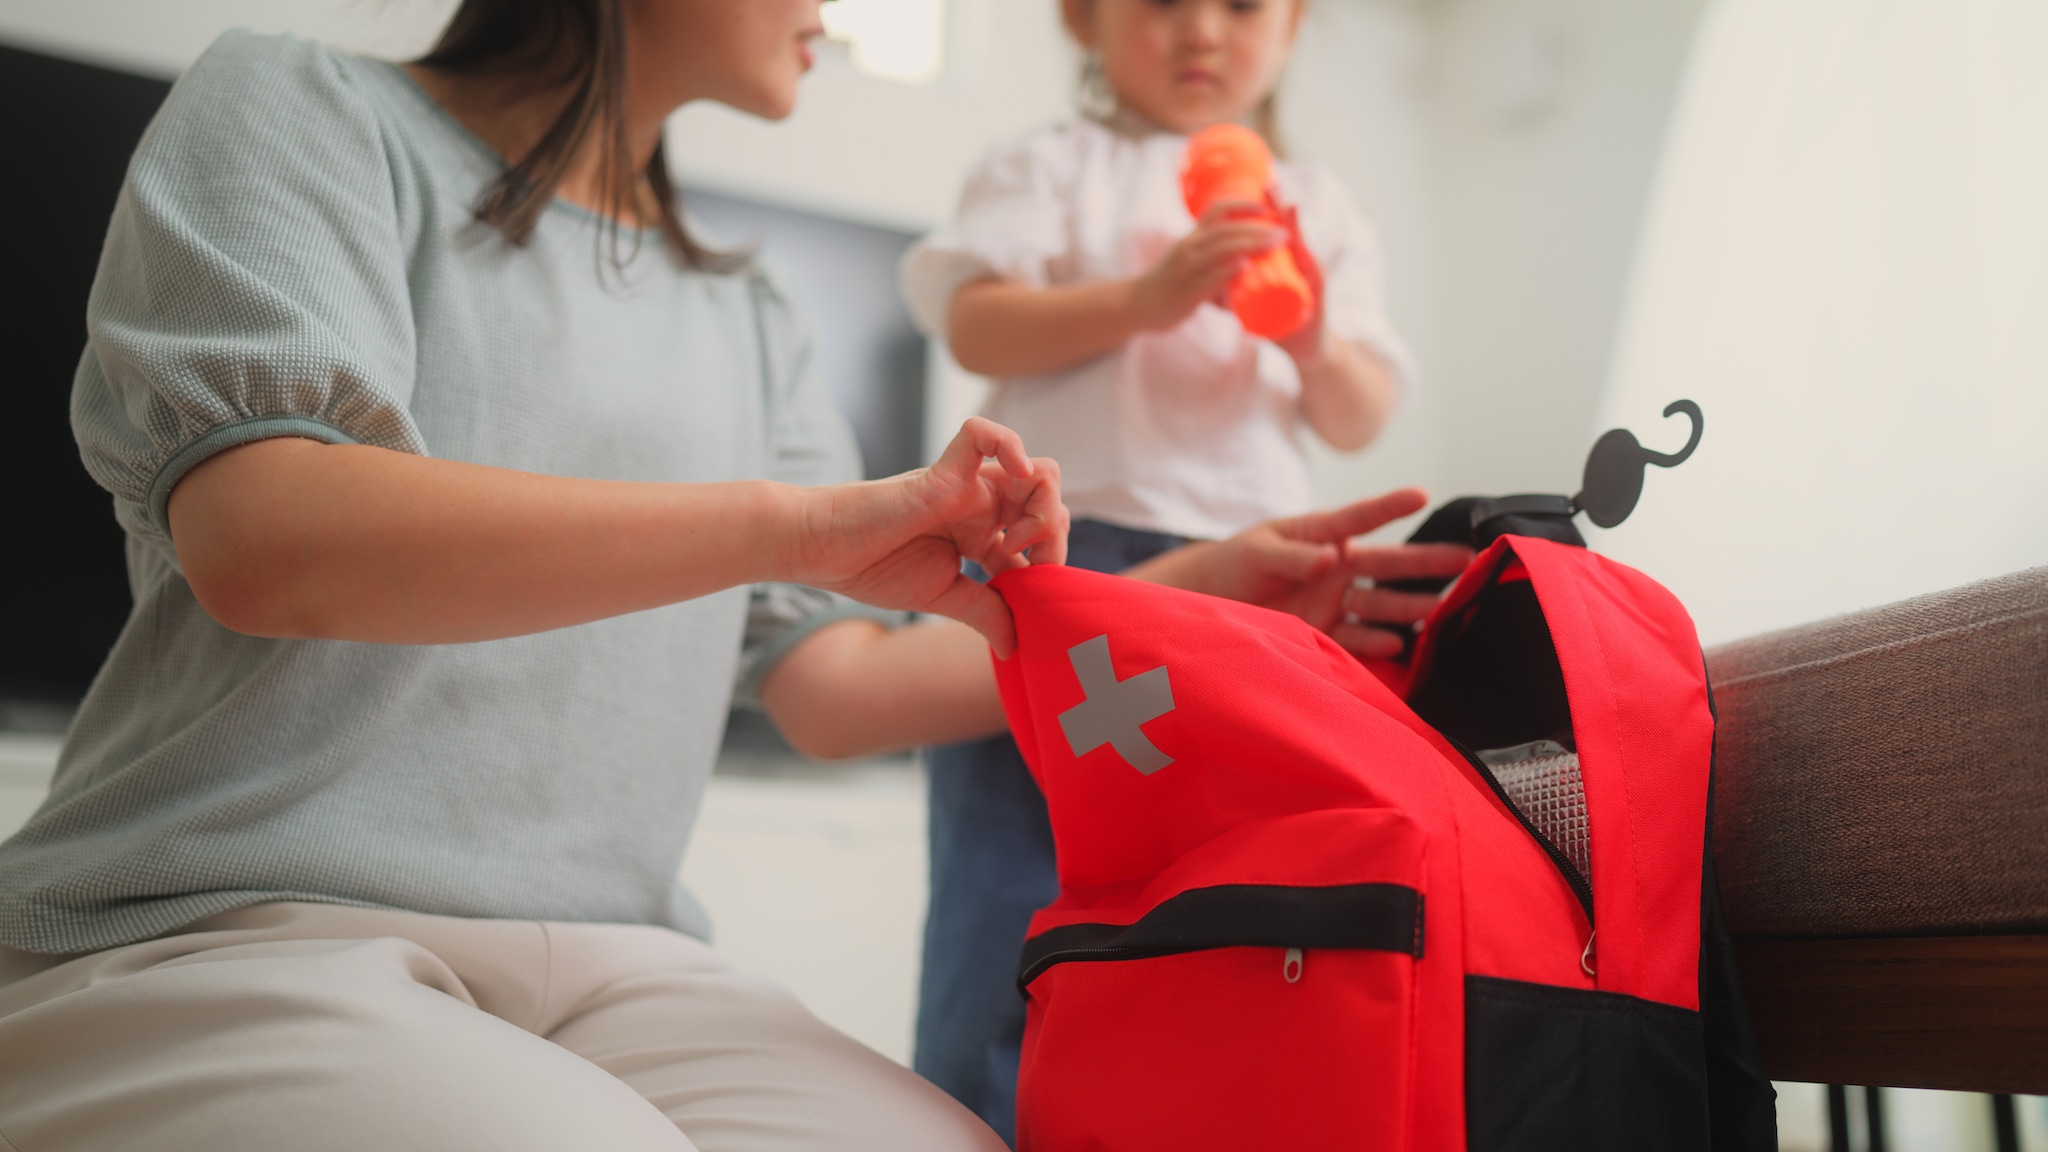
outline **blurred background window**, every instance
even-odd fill
[[[821,9],[829,38],[848,46],[856,68],[872,76],[922,86],[937,79],[944,65],[946,24],[945,15],[946,0],[833,0]]]

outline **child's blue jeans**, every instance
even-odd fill
[[[1010,736],[1001,736],[927,750],[931,892],[925,931],[914,1059],[915,1070],[970,1108],[1014,1146],[1016,1088],[1026,1008],[1015,984],[1029,917],[1059,894],[1047,807]],[[1071,526],[1068,564],[1096,571],[1118,572],[1185,543],[1180,537],[1081,519]]]

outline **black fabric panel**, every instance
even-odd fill
[[[1707,1087],[1713,1152],[1769,1152],[1779,1147],[1775,1119],[1776,1092],[1765,1072],[1741,988],[1719,894],[1712,833],[1715,796],[1711,759],[1702,865],[1700,987],[1708,1083]],[[1707,693],[1710,712],[1714,711],[1711,684]]]
[[[1572,522],[1572,502],[1564,497],[1521,497],[1497,498],[1461,497],[1436,508],[1406,540],[1410,543],[1457,543],[1482,551],[1501,536],[1510,534],[1546,539],[1582,548],[1587,544]],[[1561,511],[1552,513],[1510,512],[1488,516],[1481,506],[1507,502],[1536,500],[1555,501]],[[1432,577],[1378,582],[1378,586],[1403,591],[1437,593],[1450,585],[1451,577]],[[1483,519],[1475,524],[1475,513]]]
[[[1443,622],[1425,679],[1411,691],[1408,703],[1414,712],[1436,729],[1470,749],[1502,748],[1541,739],[1553,739],[1570,749],[1576,749],[1564,679],[1549,628],[1531,582],[1491,583],[1457,616]]]
[[[131,605],[122,531],[112,515],[112,498],[86,474],[69,423],[70,386],[86,341],[85,312],[108,224],[131,154],[170,87],[168,83],[0,45],[0,157],[7,158],[9,178],[0,182],[0,217],[9,224],[5,260],[0,265],[0,347],[6,348],[4,450],[0,450],[0,486],[12,495],[8,507],[12,562],[0,565],[0,696],[44,700],[70,706],[83,695],[127,618]]]
[[[1466,1087],[1469,1152],[1579,1152],[1638,1149],[1665,1152],[1709,1152],[1706,1072],[1700,1014],[1619,994],[1557,987],[1469,975],[1466,979]]]
[[[1422,956],[1423,900],[1416,890],[1391,883],[1315,887],[1260,885],[1222,885],[1190,890],[1168,899],[1131,925],[1085,923],[1055,927],[1025,941],[1019,984],[1024,986],[1054,964],[1072,960],[1129,960],[1226,947],[1370,949]]]

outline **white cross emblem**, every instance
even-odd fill
[[[1141,725],[1174,709],[1167,669],[1162,666],[1121,681],[1117,679],[1111,659],[1107,634],[1071,647],[1068,655],[1087,699],[1059,715],[1060,722],[1076,758],[1108,743],[1139,773],[1149,775],[1174,762],[1141,731]]]

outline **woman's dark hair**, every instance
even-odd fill
[[[626,37],[622,0],[463,0],[434,47],[415,63],[438,72],[511,84],[528,83],[565,89],[571,94],[560,113],[527,155],[511,159],[507,170],[483,192],[476,206],[476,218],[501,230],[513,243],[525,243],[576,155],[594,139],[600,163],[599,192],[613,264],[621,265],[633,255],[620,256],[619,219],[636,206],[637,179],[643,175],[657,205],[659,229],[668,245],[693,269],[732,272],[747,263],[747,253],[724,253],[706,246],[690,234],[679,211],[680,194],[671,181],[662,144],[658,143],[643,173],[633,171],[624,117]]]

